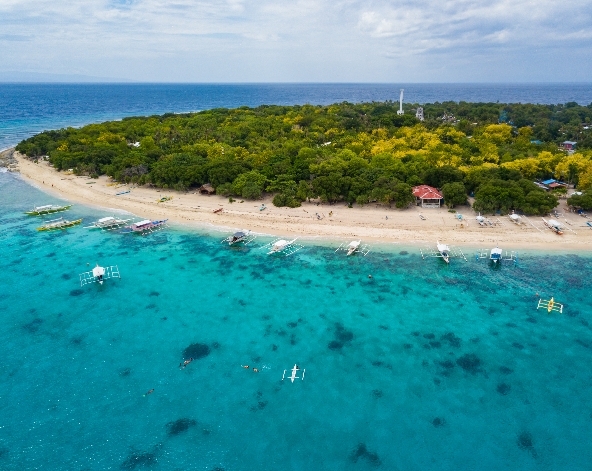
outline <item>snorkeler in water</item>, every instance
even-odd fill
[[[146,392],[143,396],[143,397],[147,397],[145,396],[152,394],[154,391],[154,389],[150,389],[150,390]]]
[[[241,365],[242,368],[248,369],[249,367],[249,365]]]
[[[253,372],[257,372],[256,373],[260,371],[256,368],[253,368]]]

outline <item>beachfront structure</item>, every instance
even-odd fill
[[[421,205],[423,208],[436,208],[441,206],[441,203],[444,198],[441,192],[437,189],[427,185],[421,185],[413,187],[413,195],[415,196],[417,205]]]
[[[577,144],[577,142],[573,141],[566,141],[562,142],[560,147],[564,150],[567,151],[575,151],[576,146]]]
[[[560,188],[566,188],[567,184],[563,182],[555,180],[556,179],[550,179],[540,182],[535,182],[535,184],[539,187],[548,191],[548,190],[552,190]]]
[[[215,189],[211,184],[207,183],[203,185],[198,189],[198,190],[200,194],[206,195],[210,195],[215,194]]]

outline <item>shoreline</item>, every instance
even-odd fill
[[[472,248],[490,249],[493,245],[509,251],[520,249],[548,250],[572,253],[583,251],[592,252],[592,235],[583,218],[567,211],[565,200],[561,200],[558,210],[561,215],[560,221],[567,228],[561,237],[544,226],[540,217],[529,216],[525,225],[517,226],[505,216],[489,216],[490,221],[502,223],[491,227],[481,227],[475,219],[476,214],[468,205],[456,209],[465,219],[460,221],[444,207],[435,209],[415,207],[403,210],[372,204],[361,207],[348,208],[345,203],[330,205],[305,202],[298,208],[278,208],[272,205],[270,196],[257,201],[239,200],[229,204],[228,198],[215,195],[207,196],[194,192],[183,192],[113,183],[106,175],[95,179],[56,171],[45,161],[33,162],[14,152],[22,179],[40,190],[73,203],[78,203],[105,211],[125,211],[145,218],[164,219],[192,228],[215,227],[219,232],[247,229],[257,233],[309,240],[336,240],[340,242],[357,239],[382,245],[434,246],[437,240],[450,245]],[[173,196],[171,201],[157,203],[159,198]],[[263,211],[258,210],[263,202],[268,207]],[[213,213],[217,208],[224,208],[221,213]],[[426,220],[420,219],[419,214],[425,215]]]

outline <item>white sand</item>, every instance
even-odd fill
[[[71,202],[104,208],[124,210],[143,218],[164,219],[196,227],[211,225],[232,229],[248,229],[255,232],[275,235],[342,240],[361,239],[368,242],[432,245],[438,240],[451,245],[488,248],[498,245],[504,250],[529,249],[574,252],[592,250],[592,230],[586,226],[586,219],[567,211],[565,199],[559,204],[560,221],[565,226],[564,235],[557,235],[544,226],[541,217],[529,217],[521,227],[514,224],[506,217],[499,217],[502,224],[483,228],[477,223],[474,211],[467,207],[456,208],[465,218],[461,222],[445,208],[431,209],[416,207],[403,210],[372,204],[362,207],[349,208],[342,203],[336,205],[305,203],[299,208],[276,208],[269,199],[229,203],[228,198],[147,188],[132,188],[130,193],[116,196],[115,194],[130,189],[128,185],[115,185],[105,176],[96,180],[58,172],[45,162],[35,163],[16,154],[22,177],[39,188]],[[157,203],[158,199],[165,196],[174,196],[170,202]],[[267,209],[259,211],[261,203],[266,203]],[[217,208],[224,208],[221,213],[212,213]],[[421,220],[419,214],[425,215],[426,220]],[[488,217],[493,222],[499,219],[495,217]],[[316,213],[323,219],[318,220]]]

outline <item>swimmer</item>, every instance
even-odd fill
[[[253,372],[258,372],[260,371],[256,368],[253,368]]]
[[[372,279],[372,275],[368,275],[368,278],[371,279]]]
[[[242,368],[248,369],[249,367],[249,365],[241,365]]]
[[[150,390],[146,392],[143,396],[143,397],[147,397],[145,396],[152,394],[154,391],[154,389],[150,389]]]

